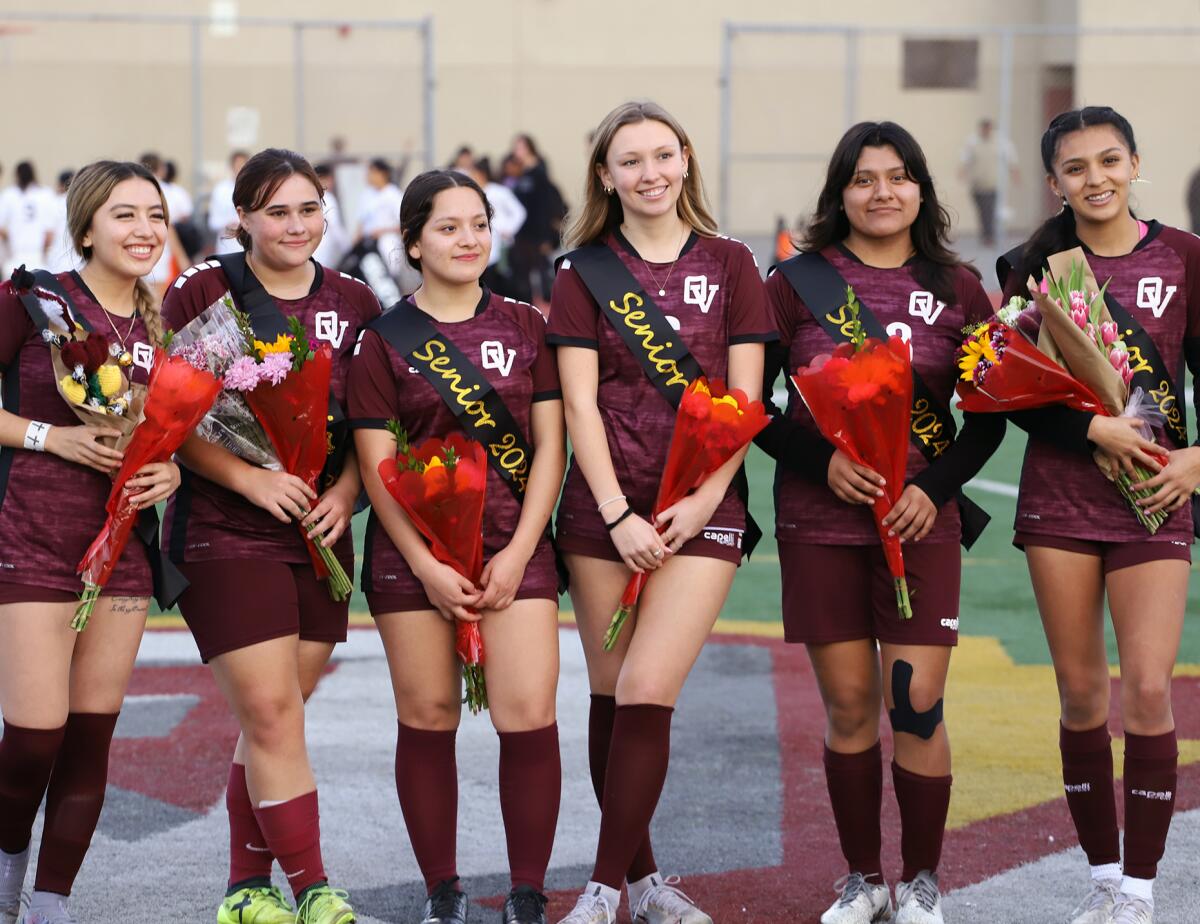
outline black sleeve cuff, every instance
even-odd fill
[[[570,337],[562,335],[550,334],[546,334],[546,342],[551,345],[558,346],[560,345],[598,350],[598,340],[594,339]]]
[[[563,396],[561,390],[554,390],[550,391],[536,392],[532,394],[531,403],[535,403],[543,401],[554,400],[562,400]]]
[[[1090,455],[1094,448],[1086,436],[1094,414],[1090,412],[1078,411],[1061,404],[1047,407],[1014,412],[1007,415],[1010,420],[1032,437],[1044,441],[1061,449],[1083,455]]]
[[[779,336],[776,331],[758,333],[742,334],[731,336],[728,341],[730,345],[734,345],[752,343],[771,343],[779,340]]]

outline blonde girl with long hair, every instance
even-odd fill
[[[649,520],[676,414],[601,309],[610,299],[591,290],[576,267],[598,259],[613,269],[615,291],[644,291],[644,313],[656,309],[672,339],[681,340],[704,373],[759,398],[766,341],[775,340],[754,258],[745,244],[719,236],[705,199],[697,157],[683,127],[658,104],[626,103],[607,115],[598,128],[589,159],[584,202],[567,238],[576,249],[563,261],[554,287],[548,341],[556,346],[568,429],[574,451],[559,511],[558,540],[570,572],[572,600],[587,661],[591,694],[589,753],[593,782],[602,810],[596,864],[586,890],[563,924],[609,924],[615,919],[622,882],[628,882],[632,915],[645,924],[711,924],[711,918],[660,876],[647,833],[667,771],[671,719],[675,702],[728,594],[742,551],[747,518],[744,500],[731,486],[744,454],[739,454],[692,494],[663,512],[656,523]],[[640,604],[611,652],[602,649],[605,631],[631,572],[650,572]]]
[[[13,924],[18,919],[34,818],[45,796],[45,822],[25,924],[72,924],[66,901],[90,843],[104,801],[109,747],[143,632],[152,585],[149,551],[141,542],[129,543],[83,634],[69,627],[81,587],[75,566],[104,522],[106,501],[121,454],[101,442],[120,433],[108,427],[81,424],[56,389],[49,347],[23,306],[13,282],[0,286],[0,352],[4,397],[0,420],[0,706],[5,729],[0,744],[0,923]],[[157,305],[141,278],[159,259],[168,227],[167,207],[155,177],[138,164],[101,161],[78,171],[67,194],[68,231],[84,267],[55,277],[71,304],[71,314],[133,358],[127,371],[133,381],[145,383],[163,329]],[[165,500],[179,484],[179,468],[168,462],[145,465],[129,482],[140,508]]]

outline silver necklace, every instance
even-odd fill
[[[654,275],[650,270],[646,262],[639,252],[635,250],[647,274],[658,289],[658,295],[665,298],[666,292],[666,287],[669,283],[672,274],[677,263],[680,258],[682,248],[687,235],[687,229],[685,224],[685,231],[678,244],[676,257],[671,264],[666,278],[660,286]]]

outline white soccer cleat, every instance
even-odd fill
[[[893,924],[944,924],[940,901],[940,895],[936,873],[922,869],[911,882],[900,882],[896,890],[897,909]]]
[[[681,880],[676,876],[671,876],[645,890],[631,911],[631,917],[634,924],[713,924],[712,918],[698,908],[688,896],[675,886]]]
[[[1129,894],[1120,893],[1113,908],[1111,920],[1112,924],[1153,924],[1153,907],[1143,899]]]
[[[870,882],[860,873],[848,873],[835,883],[834,890],[840,893],[839,897],[820,918],[821,924],[882,924],[891,920],[893,909],[890,892],[886,884]]]
[[[67,907],[67,900],[65,896],[55,896],[49,906],[41,904],[37,910],[31,910],[26,913],[23,924],[79,924],[76,918],[72,915]]]
[[[1080,903],[1072,912],[1068,920],[1069,924],[1108,924],[1112,919],[1112,911],[1120,893],[1119,886],[1122,881],[1118,878],[1091,879],[1091,887]]]
[[[608,902],[602,895],[586,892],[578,898],[576,905],[568,915],[560,920],[559,924],[615,924],[615,914]]]
[[[17,924],[20,917],[20,908],[22,897],[22,889],[27,869],[30,852],[28,847],[19,854],[8,854],[0,849],[0,924]]]

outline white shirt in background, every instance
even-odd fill
[[[314,258],[323,265],[335,269],[339,266],[351,246],[349,234],[345,226],[339,202],[333,192],[326,192],[323,196],[326,225],[322,241],[314,253]]]
[[[190,219],[194,213],[194,202],[189,192],[183,187],[178,184],[170,182],[161,182],[161,188],[166,201],[171,223]]]
[[[53,194],[48,207],[48,214],[53,236],[47,252],[46,269],[50,272],[56,274],[82,268],[83,260],[75,251],[68,232],[67,223],[66,194]]]
[[[403,194],[397,186],[389,183],[381,189],[370,187],[364,191],[359,214],[359,229],[364,238],[376,238],[378,252],[384,259],[390,273],[395,276],[401,272],[405,262],[403,252],[401,238],[397,230],[376,234],[387,229],[399,229],[399,215]]]
[[[492,236],[492,247],[488,265],[493,266],[500,262],[504,252],[511,243],[516,233],[523,225],[527,216],[527,211],[513,192],[506,186],[495,182],[486,184],[484,191],[494,211],[491,222]]]
[[[236,239],[225,236],[227,226],[237,224],[239,220],[236,208],[233,203],[234,179],[228,178],[217,183],[211,193],[208,216],[208,228],[216,235],[215,249],[217,254],[238,252],[243,249]]]
[[[8,235],[8,254],[3,273],[5,278],[9,277],[13,269],[23,264],[30,269],[41,268],[46,260],[45,248],[47,232],[53,229],[51,208],[52,192],[34,183],[24,190],[14,186],[8,187],[0,195],[0,226]]]

